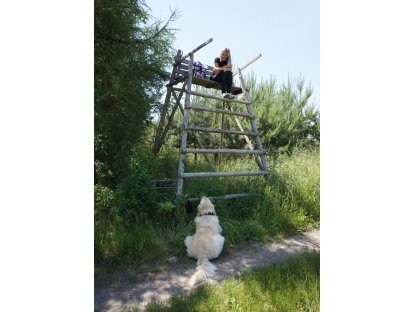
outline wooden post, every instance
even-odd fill
[[[172,92],[169,88],[166,95],[165,100],[160,117],[159,123],[155,136],[154,144],[152,150],[153,154],[157,154],[159,151],[163,143],[162,133],[164,132],[164,124],[168,110],[169,105],[170,107],[170,101]],[[180,61],[179,64],[175,64],[181,59],[182,55],[182,51],[178,50],[176,55],[175,57],[175,61],[171,75],[170,79],[170,83],[172,83],[174,79],[175,75],[175,69],[180,66]]]
[[[170,106],[170,101],[172,92],[171,90],[167,90],[167,92],[161,115],[160,116],[159,124],[156,132],[155,137],[153,148],[152,150],[153,154],[157,154],[159,151],[162,144],[161,139],[164,128],[164,125],[166,116],[168,109],[169,104]]]
[[[254,149],[254,148],[251,141],[246,134],[245,136],[244,134],[244,138],[250,149]],[[244,130],[238,118],[236,117],[234,117],[234,119],[237,125],[241,132],[244,132]],[[263,166],[261,162],[255,154],[254,156],[253,156],[257,164],[262,171],[263,167]],[[230,103],[227,103],[228,105],[229,110],[232,111],[232,109]],[[253,116],[252,113],[251,116]]]
[[[197,133],[195,132],[193,132],[195,137],[195,139],[198,145],[201,149],[204,149],[204,147],[198,137]],[[208,155],[204,153],[203,155],[205,159],[213,171],[214,167],[209,159]],[[185,115],[184,110],[180,104],[179,106],[180,110],[183,116]],[[188,128],[189,130],[189,126],[188,124]]]
[[[240,81],[242,90],[243,90],[243,94],[246,99],[247,103],[247,110],[249,114],[253,114],[250,100],[249,95],[245,87],[244,81],[241,72],[240,68],[237,68],[237,72],[239,76]],[[269,171],[266,158],[264,153],[260,155],[260,156],[262,164],[262,170],[267,171]],[[260,140],[259,134],[257,134],[255,138],[256,139],[256,143],[258,150],[264,151],[263,147]],[[257,127],[254,119],[250,119],[250,122],[252,127],[252,131],[256,133],[258,133]]]
[[[193,63],[193,58],[194,53],[202,48],[214,40],[211,38],[207,40],[207,41],[200,45],[196,48],[184,56],[182,58],[179,62],[179,63],[185,59],[189,56],[192,57],[192,59],[191,63]],[[190,77],[192,77],[191,75]]]
[[[220,143],[220,149],[224,148],[223,147],[224,134],[225,133],[221,132]],[[221,130],[225,129],[224,128],[224,113],[221,113]],[[222,101],[222,108],[224,111],[226,102],[224,101]],[[222,158],[222,154],[220,154],[219,157],[219,164],[221,164]]]
[[[240,68],[240,72],[241,71],[250,65],[254,62],[263,55],[261,54],[259,54],[250,61]],[[232,75],[234,76],[239,73],[236,72]]]
[[[178,95],[180,96],[176,96],[175,92],[172,92],[173,95],[176,101],[176,102],[168,119],[168,121],[163,131],[163,132],[158,139],[157,144],[155,141],[154,150],[154,154],[159,153],[160,149],[164,142],[166,136],[170,128],[173,121],[173,119],[177,109],[180,105],[180,101],[182,97],[183,93],[183,91]]]
[[[177,197],[181,195],[183,191],[183,179],[182,175],[185,169],[185,153],[181,152],[186,149],[187,141],[187,132],[186,128],[188,127],[189,121],[189,114],[190,114],[188,106],[190,106],[190,93],[187,92],[185,98],[184,116],[182,133],[181,148],[179,159],[178,175],[178,179],[177,190],[176,195]],[[193,53],[190,53],[190,62],[188,67],[187,90],[191,91],[192,87],[193,65]]]

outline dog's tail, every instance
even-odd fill
[[[200,260],[198,258],[198,263],[196,272],[191,278],[189,282],[191,286],[196,284],[206,279],[215,275],[216,273],[217,267],[213,264],[206,258],[204,258]]]

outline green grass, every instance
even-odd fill
[[[218,200],[214,202],[226,240],[224,247],[224,253],[249,240],[263,241],[268,237],[281,237],[296,231],[319,227],[320,213],[320,192],[319,149],[296,150],[291,156],[281,155],[267,158],[272,173],[268,179],[261,177],[246,177],[186,180],[184,198],[175,204],[171,199],[148,197],[146,206],[141,207],[137,200],[122,199],[134,213],[122,218],[117,214],[120,209],[116,207],[117,197],[109,191],[97,188],[96,199],[95,254],[96,270],[107,268],[111,270],[116,266],[143,263],[160,259],[166,259],[172,256],[185,256],[184,238],[194,232],[195,209],[192,214],[186,214],[183,201],[188,197],[212,196],[232,193],[251,192],[258,193],[258,196],[231,200]],[[254,161],[248,161],[244,158],[238,158],[232,161],[222,162],[223,169],[230,171],[256,170]],[[169,156],[162,153],[161,160],[155,159],[155,173],[160,178],[169,178],[173,176],[163,176],[164,171],[172,174],[172,163],[177,164],[174,156],[169,162]],[[206,165],[202,158],[197,161],[189,161],[187,171],[199,171]],[[139,201],[146,192],[141,191],[136,197]],[[133,185],[138,184],[133,180]]]
[[[145,312],[168,311],[176,311],[180,312],[191,311],[277,311],[319,311],[320,307],[320,254],[314,252],[292,257],[283,263],[277,263],[267,267],[259,268],[244,274],[240,277],[233,277],[227,278],[218,285],[202,285],[190,294],[183,294],[175,296],[165,303],[152,303],[147,306]],[[124,312],[133,312],[140,311],[139,306],[131,306],[124,309]]]

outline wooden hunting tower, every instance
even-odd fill
[[[193,85],[221,90],[221,83],[209,80],[213,68],[207,65],[206,74],[207,79],[195,76],[194,65],[194,53],[213,41],[210,39],[184,56],[179,49],[173,63],[173,68],[169,82],[167,86],[167,91],[158,126],[153,147],[153,154],[159,153],[178,107],[183,115],[183,125],[181,135],[181,143],[178,168],[178,176],[176,188],[176,196],[180,196],[184,188],[184,180],[199,178],[204,178],[238,176],[255,176],[266,175],[270,174],[267,163],[266,155],[261,142],[248,92],[245,86],[241,71],[260,57],[259,55],[244,66],[238,69],[234,74],[238,76],[240,83],[240,87],[233,86],[231,93],[235,95],[242,94],[242,99],[231,99],[192,90]],[[209,163],[207,155],[211,153],[220,154],[251,154],[259,169],[258,171],[234,172],[186,172],[185,155],[188,153],[202,153]],[[192,111],[204,111],[221,115],[224,121],[224,115],[231,115],[239,129],[224,129],[224,122],[220,128],[207,128],[190,123],[190,116]],[[197,132],[217,133],[221,135],[221,148],[214,149],[204,148],[197,136]],[[228,149],[223,146],[223,134],[235,134],[244,136],[248,149]],[[213,103],[222,103],[222,108],[199,106],[191,104],[191,96],[200,97],[212,100]],[[187,136],[190,131],[194,132],[199,148],[188,148],[187,143]],[[239,118],[248,118],[252,129],[246,131],[242,128]],[[214,198],[232,198],[245,196],[249,194],[229,194]],[[246,106],[245,112],[234,111],[231,105]],[[185,93],[184,107],[179,103]],[[252,143],[249,137],[253,137],[255,144]],[[170,103],[173,96],[175,104]],[[176,85],[182,83],[181,87]]]

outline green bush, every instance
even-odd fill
[[[160,255],[167,247],[154,227],[139,223],[135,223],[126,228],[124,224],[116,222],[105,229],[96,228],[95,233],[95,263],[99,266],[110,266],[135,263],[152,260]]]
[[[114,209],[115,205],[115,196],[114,192],[109,188],[98,184],[94,186],[94,215],[95,225],[97,226],[101,223],[107,224],[112,221],[115,213]]]
[[[286,233],[289,229],[304,230],[319,225],[320,213],[320,156],[319,149],[309,149],[305,150],[295,150],[291,156],[286,155],[282,155],[272,158],[270,162],[271,171],[273,172],[269,179],[268,184],[264,189],[262,193],[264,200],[264,205],[259,205],[258,209],[265,223],[273,227],[273,224],[280,223]],[[276,226],[274,230],[278,230]],[[288,219],[291,222],[287,223]]]
[[[136,173],[130,175],[122,181],[116,191],[118,207],[118,215],[124,222],[128,226],[136,222],[149,220],[155,212],[154,208],[157,204],[156,199],[156,193],[153,185],[151,184],[148,176],[140,173]]]
[[[119,184],[116,189],[117,213],[118,217],[122,220],[127,227],[138,222],[148,222],[156,213],[155,209],[158,197],[154,185],[151,181],[152,177],[151,169],[152,165],[152,157],[150,153],[150,148],[136,147],[138,148],[133,149],[133,154],[129,162],[128,174],[126,176]]]
[[[250,240],[263,241],[267,236],[281,237],[292,232],[319,226],[320,197],[319,174],[319,149],[295,150],[290,155],[283,154],[268,158],[272,174],[268,179],[258,178],[228,178],[192,180],[185,185],[190,197],[209,196],[247,191],[257,193],[257,196],[230,200],[218,200],[214,202],[225,239],[224,252]],[[192,235],[195,231],[196,202],[192,214],[186,214],[184,207],[186,197],[176,202],[163,199],[159,196],[150,182],[154,168],[148,164],[158,162],[143,152],[135,156],[135,161],[131,163],[131,172],[114,192],[105,187],[95,186],[96,218],[110,219],[106,226],[96,226],[95,232],[96,264],[121,264],[159,260],[173,255],[185,257],[186,251],[183,241],[187,235]],[[239,170],[247,167],[245,159],[238,159],[228,169],[233,172],[233,166]],[[199,164],[190,164],[196,168]]]

